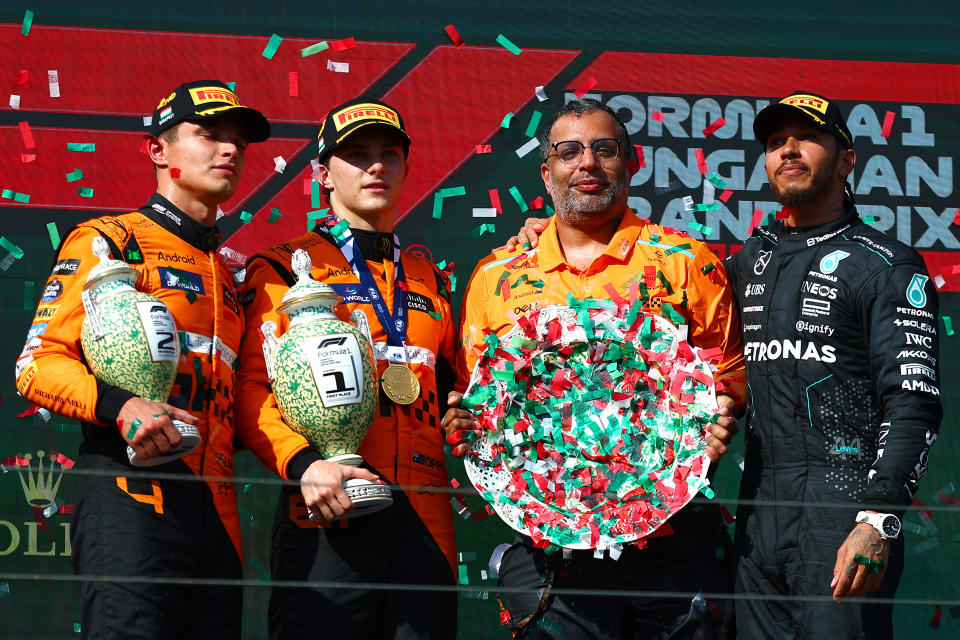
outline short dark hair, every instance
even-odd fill
[[[631,142],[625,126],[614,110],[598,101],[590,98],[572,100],[564,104],[547,123],[542,135],[539,149],[541,162],[546,162],[551,150],[550,136],[554,125],[561,117],[572,114],[579,117],[588,112],[598,110],[609,114],[615,121],[620,129],[622,142],[625,149],[631,150]]]

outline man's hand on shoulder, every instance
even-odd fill
[[[528,218],[516,236],[509,238],[504,246],[497,247],[494,251],[506,248],[509,252],[516,249],[518,245],[529,245],[524,247],[526,251],[537,246],[539,236],[546,228],[549,222],[549,218]]]
[[[830,587],[834,589],[833,596],[835,600],[865,595],[873,592],[879,588],[886,571],[890,553],[890,541],[883,539],[878,531],[871,524],[859,523],[854,528],[837,552],[837,558]]]
[[[480,427],[476,417],[467,410],[459,408],[463,395],[457,392],[449,392],[448,397],[448,404],[449,408],[442,419],[441,423],[447,442],[453,446],[453,455],[460,457],[464,455],[469,447],[468,435],[478,431]]]
[[[347,479],[358,478],[378,482],[379,478],[367,469],[321,460],[312,463],[303,474],[300,480],[301,492],[304,498],[308,511],[319,516],[310,517],[315,521],[329,521],[342,516],[355,507],[343,488]]]
[[[181,435],[173,423],[174,419],[193,424],[199,421],[197,417],[184,410],[165,403],[156,402],[140,397],[132,397],[123,404],[117,417],[117,425],[124,439],[142,459],[146,460],[152,457],[165,454],[180,445]]]

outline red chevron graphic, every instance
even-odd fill
[[[580,51],[527,49],[518,57],[500,47],[454,46],[437,46],[382,98],[401,112],[413,142],[410,153],[411,171],[405,183],[398,211],[398,222],[402,221],[410,211],[431,194],[475,152],[475,145],[486,142],[498,129],[506,112],[517,112],[534,97],[534,87],[548,83],[578,55]],[[267,204],[266,208],[277,207],[284,215],[272,228],[267,226],[268,215],[260,215],[230,238],[226,245],[249,256],[269,240],[301,235],[306,229],[306,213],[310,208],[309,191],[306,196],[303,181],[311,176],[308,168]]]

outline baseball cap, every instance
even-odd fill
[[[399,132],[403,140],[405,158],[408,153],[411,140],[405,130],[402,116],[393,108],[385,103],[368,96],[361,96],[331,109],[325,116],[318,135],[318,156],[321,161],[350,136],[363,127],[373,125],[385,126]]]
[[[801,114],[807,118],[812,126],[832,134],[839,140],[841,146],[848,149],[852,147],[852,136],[845,123],[845,119],[836,103],[824,97],[807,92],[798,91],[784,98],[780,102],[766,107],[759,112],[754,120],[753,127],[755,137],[764,146],[781,116]]]
[[[244,124],[249,142],[262,142],[270,137],[270,124],[261,113],[249,107],[243,106],[234,92],[222,82],[217,80],[199,80],[181,84],[157,105],[153,115],[150,131],[150,136],[156,136],[175,125],[185,121],[200,121],[222,115],[228,112],[236,114]]]

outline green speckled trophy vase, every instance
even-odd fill
[[[305,438],[328,461],[354,466],[362,464],[362,457],[356,453],[374,418],[378,399],[378,378],[367,318],[361,310],[350,315],[358,327],[339,320],[332,309],[343,300],[330,286],[310,278],[311,258],[302,248],[292,255],[291,266],[298,279],[283,297],[278,311],[290,317],[289,329],[278,339],[275,334],[277,327],[273,321],[264,322],[261,328],[264,337],[263,348],[267,371],[278,406],[287,425]],[[343,486],[354,507],[348,517],[357,517],[385,508],[394,502],[388,485],[351,477]]]
[[[124,261],[110,259],[107,242],[100,236],[93,239],[93,252],[101,261],[90,270],[82,296],[86,316],[81,328],[81,343],[88,365],[98,379],[153,401],[166,403],[177,373],[180,350],[178,334],[172,315],[164,303],[154,296],[135,289],[140,274]],[[126,452],[132,465],[142,467],[154,466],[175,460],[195,449],[202,442],[196,427],[185,422],[172,420],[182,437],[180,446],[164,455],[142,460],[129,445]]]

